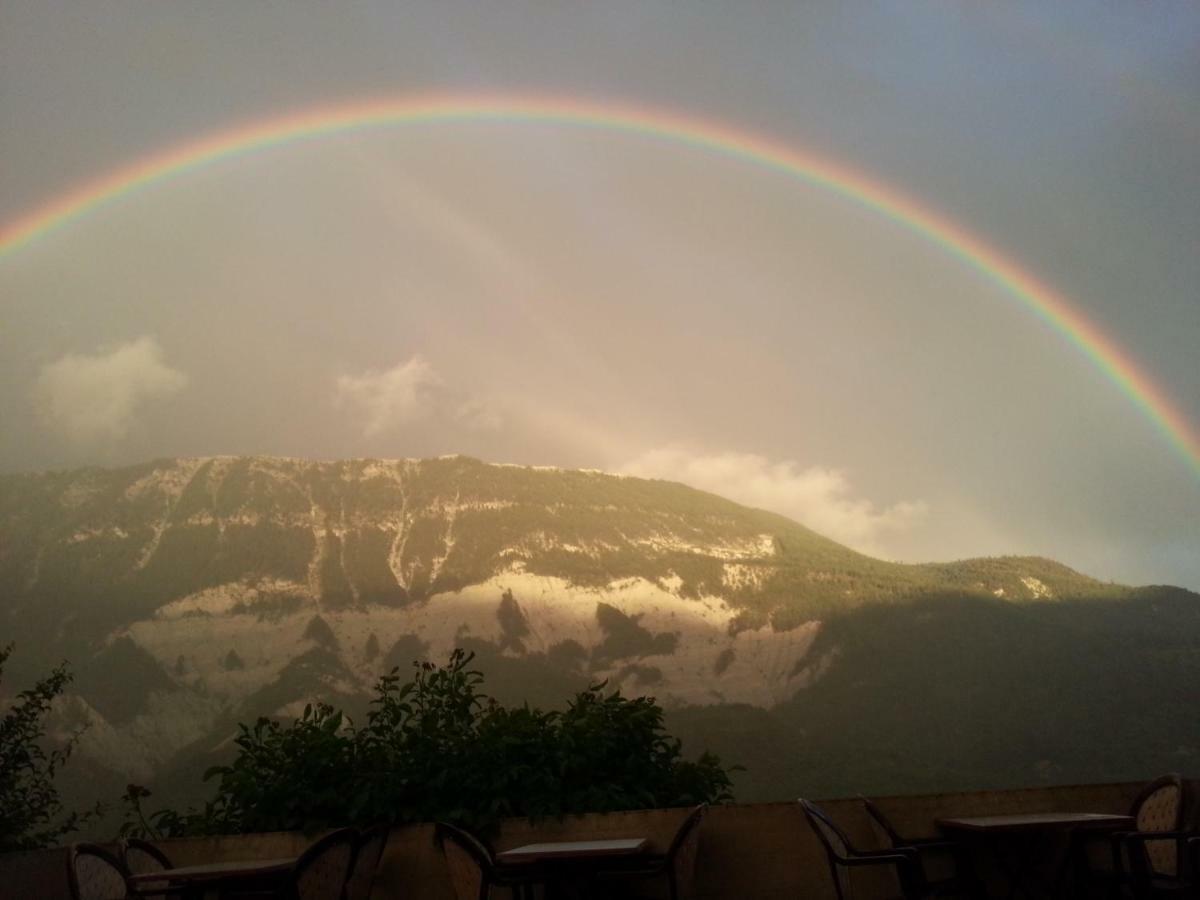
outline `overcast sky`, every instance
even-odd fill
[[[481,122],[367,130],[260,151],[168,180],[99,210],[0,259],[0,471],[122,464],[161,456],[260,453],[310,457],[472,455],[495,461],[582,466],[672,478],[785,513],[837,539],[881,556],[916,561],[1011,553],[1045,554],[1103,579],[1200,587],[1200,480],[1142,414],[1071,344],[942,248],[831,193],[746,162],[643,136],[541,124]],[[1054,287],[1126,350],[1194,423],[1200,413],[1200,6],[1182,3],[618,3],[88,3],[4,0],[0,4],[0,222],[148,153],[230,126],[321,105],[426,92],[543,93],[638,104],[717,121],[853,167],[943,213]]]

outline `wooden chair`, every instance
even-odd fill
[[[540,870],[533,866],[500,866],[495,863],[491,852],[483,842],[463,829],[445,822],[436,824],[435,838],[443,850],[455,894],[458,900],[489,900],[493,886],[511,888],[516,898],[532,897],[532,885],[541,883],[543,876]]]
[[[809,823],[825,850],[831,876],[838,900],[851,900],[850,869],[867,866],[885,866],[894,869],[903,900],[920,900],[937,894],[924,882],[918,851],[910,847],[901,847],[880,851],[866,851],[855,848],[846,835],[819,806],[803,798],[798,801]]]
[[[888,849],[911,848],[917,852],[920,861],[922,877],[935,896],[959,895],[964,897],[979,898],[984,897],[982,884],[975,874],[968,849],[964,844],[937,836],[913,838],[901,835],[876,803],[860,794],[860,800],[871,821],[882,834]],[[948,874],[933,874],[948,871]]]
[[[1107,896],[1117,898],[1129,892],[1155,897],[1150,891],[1170,891],[1186,880],[1184,845],[1190,834],[1183,829],[1187,820],[1189,795],[1180,774],[1170,773],[1156,779],[1145,786],[1134,801],[1129,812],[1135,823],[1135,830],[1120,832],[1095,832],[1080,828],[1071,834],[1068,852],[1074,860],[1076,898],[1089,897],[1093,888],[1099,886]]]
[[[665,854],[652,854],[638,857],[627,862],[616,862],[596,876],[596,884],[603,885],[618,882],[620,886],[619,895],[623,900],[636,900],[629,890],[629,882],[657,879],[665,879],[670,900],[688,900],[693,894],[701,824],[707,810],[707,804],[702,804],[690,810],[680,823]]]
[[[90,843],[76,843],[69,848],[67,863],[68,886],[72,900],[123,900],[129,896],[127,877],[129,873],[124,864],[119,858],[98,845]]]
[[[359,834],[349,877],[346,884],[345,900],[368,900],[372,883],[390,831],[390,825],[380,824],[369,828]]]

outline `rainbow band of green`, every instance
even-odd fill
[[[1058,293],[952,221],[925,208],[899,192],[848,167],[723,124],[654,109],[553,97],[439,95],[363,102],[320,108],[218,132],[136,161],[59,196],[0,227],[0,261],[27,244],[130,193],[207,164],[296,141],[367,128],[459,121],[538,122],[652,136],[764,166],[844,197],[916,233],[999,286],[1086,355],[1114,385],[1134,403],[1200,478],[1200,433],[1125,352]]]

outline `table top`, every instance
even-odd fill
[[[497,854],[497,861],[506,863],[584,859],[602,857],[634,855],[642,852],[648,843],[646,838],[553,842],[537,843],[520,846]]]
[[[1079,827],[1116,828],[1133,827],[1133,820],[1131,816],[1117,814],[1065,812],[1023,814],[946,818],[937,819],[936,823],[941,829],[954,831],[995,832],[1043,830]]]
[[[289,871],[296,862],[296,857],[263,860],[244,860],[208,863],[135,874],[129,879],[135,883],[158,882],[166,880],[172,882],[199,881],[250,876],[270,875]]]

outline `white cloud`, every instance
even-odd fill
[[[119,440],[126,436],[143,406],[147,403],[174,395],[188,384],[188,376],[166,364],[162,348],[153,337],[145,336],[108,350],[89,355],[69,354],[43,367],[34,388],[33,396],[39,417],[45,426],[74,441],[88,443]]]
[[[433,418],[452,421],[474,430],[494,430],[502,424],[498,412],[481,399],[469,396],[448,386],[428,362],[419,354],[385,371],[370,371],[357,375],[343,374],[336,379],[336,395],[339,405],[349,408],[361,419],[364,437],[375,437],[400,427]]]
[[[369,371],[360,375],[342,375],[337,378],[336,387],[339,402],[353,409],[363,418],[363,435],[370,437],[426,417],[436,405],[436,394],[443,384],[428,362],[418,355],[405,362],[383,372]]]
[[[792,460],[773,462],[760,455],[744,453],[693,454],[678,448],[660,448],[644,454],[620,468],[625,474],[678,481],[750,506],[781,513],[826,536],[865,552],[879,553],[879,541],[887,536],[907,531],[927,514],[925,502],[902,502],[881,509],[868,500],[854,497],[850,483],[842,471],[823,467],[801,468]]]

